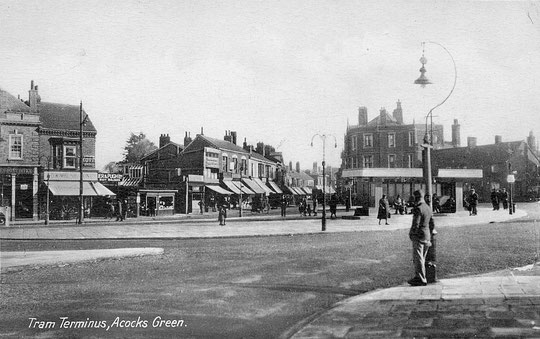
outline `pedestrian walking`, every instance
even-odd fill
[[[112,219],[115,214],[115,210],[113,201],[110,199],[108,199],[107,202],[107,213],[105,219],[107,219],[112,220]]]
[[[426,270],[425,266],[428,250],[431,245],[431,239],[430,224],[434,225],[432,219],[433,213],[431,209],[424,200],[424,193],[418,190],[413,193],[415,201],[415,206],[413,209],[413,215],[412,224],[409,233],[409,237],[412,242],[413,254],[414,276],[412,279],[408,280],[408,283],[413,286],[423,286],[427,285]]]
[[[285,196],[286,195],[282,195],[281,202],[281,217],[286,217],[287,200]]]
[[[202,199],[201,199],[198,204],[199,204],[200,212],[200,214],[203,214],[204,207],[204,203]]]
[[[117,215],[116,221],[123,221],[123,206],[122,201],[121,199],[117,199],[116,204],[116,217]]]
[[[470,215],[476,216],[477,214],[477,208],[478,200],[479,198],[477,193],[476,193],[474,188],[472,188],[469,197],[468,201],[470,205],[471,208]]]
[[[499,199],[499,192],[494,188],[493,187],[490,197],[493,208],[493,210],[499,210],[500,206]]]
[[[337,218],[337,206],[338,200],[337,202],[337,197],[334,193],[334,195],[332,195],[329,202],[330,213],[330,217],[332,220],[334,216],[335,217]]]
[[[436,194],[435,192],[433,195],[432,203],[433,201],[433,207],[432,205],[433,212],[438,213],[442,212],[441,211],[440,200]]]
[[[226,224],[227,213],[225,205],[219,205],[218,208],[218,220],[221,226],[227,225]]]
[[[404,213],[404,204],[403,200],[400,196],[399,194],[398,194],[394,202],[395,212],[395,214],[398,214],[403,215]]]
[[[379,221],[379,226],[382,219],[386,220],[385,221],[385,225],[389,225],[388,221],[389,207],[389,203],[387,199],[386,195],[383,194],[382,198],[379,200],[378,213],[377,218]]]

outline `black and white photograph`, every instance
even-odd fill
[[[540,1],[238,0],[122,0],[116,1],[0,0],[0,337],[5,338],[469,338],[540,338],[540,138]]]

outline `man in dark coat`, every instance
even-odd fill
[[[415,201],[415,206],[413,209],[413,215],[412,224],[409,233],[409,237],[412,242],[413,252],[413,259],[415,274],[413,278],[408,281],[409,284],[413,286],[425,286],[427,282],[425,267],[426,256],[431,243],[430,221],[432,224],[432,211],[431,209],[424,200],[424,192],[416,190],[413,194]]]
[[[494,188],[491,193],[491,197],[490,195],[492,206],[493,206],[493,210],[499,210],[499,205],[500,207],[499,200],[499,192]]]
[[[476,214],[477,216],[477,206],[479,198],[477,193],[476,193],[474,188],[470,190],[472,191],[471,192],[469,196],[469,202],[471,209],[471,215],[475,216]]]

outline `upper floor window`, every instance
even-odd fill
[[[238,159],[235,155],[234,157],[233,155],[232,164],[231,166],[234,173],[238,173],[239,172],[238,165]]]
[[[355,136],[351,136],[351,150],[354,151],[357,149],[357,137]]]
[[[76,168],[77,158],[77,146],[64,146],[64,150],[63,167],[66,168]]]
[[[372,168],[373,166],[373,156],[371,155],[367,155],[369,156],[364,156],[363,161],[364,162],[363,165],[364,168]]]
[[[241,160],[241,166],[240,170],[242,174],[247,175],[248,172],[247,159],[243,158]]]
[[[396,147],[395,133],[389,133],[388,136],[388,147]]]
[[[22,159],[23,157],[23,138],[22,134],[10,134],[9,137],[9,159]]]
[[[222,168],[223,172],[228,172],[228,156],[224,155],[222,157]]]
[[[415,131],[409,131],[408,138],[408,145],[411,147],[415,145],[416,143],[416,136]]]
[[[388,155],[388,167],[391,168],[395,168],[396,166],[396,156],[395,154],[392,154]]]
[[[364,134],[364,147],[373,147],[373,135],[371,134]]]
[[[409,168],[413,168],[414,166],[414,156],[412,154],[408,154],[408,166]]]

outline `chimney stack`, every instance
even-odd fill
[[[386,110],[383,106],[380,110],[380,125],[385,125],[387,124],[386,115]]]
[[[453,147],[459,147],[460,145],[460,124],[458,123],[458,119],[454,119],[454,123],[452,126],[452,143]]]
[[[495,135],[495,144],[498,144],[502,142],[502,136],[500,135]]]
[[[477,145],[477,138],[475,137],[468,137],[467,140],[467,147],[476,147]]]
[[[34,85],[34,80],[31,80],[31,87],[29,91],[29,101],[30,111],[32,112],[36,112],[38,111],[37,107],[38,101],[39,103],[38,87]]]
[[[189,136],[187,131],[185,132],[184,143],[184,147],[185,147],[190,144],[192,140],[189,133]]]
[[[360,126],[364,126],[368,124],[367,108],[363,106],[361,107],[359,107],[358,119],[358,123]]]
[[[161,148],[166,145],[170,143],[170,139],[169,134],[162,134],[160,135],[159,144],[159,148]]]
[[[398,99],[396,108],[393,112],[393,116],[396,120],[398,124],[403,124],[403,114],[400,100]]]
[[[230,132],[230,134],[232,139],[232,143],[236,145],[237,143],[237,132],[235,131],[234,131]]]

